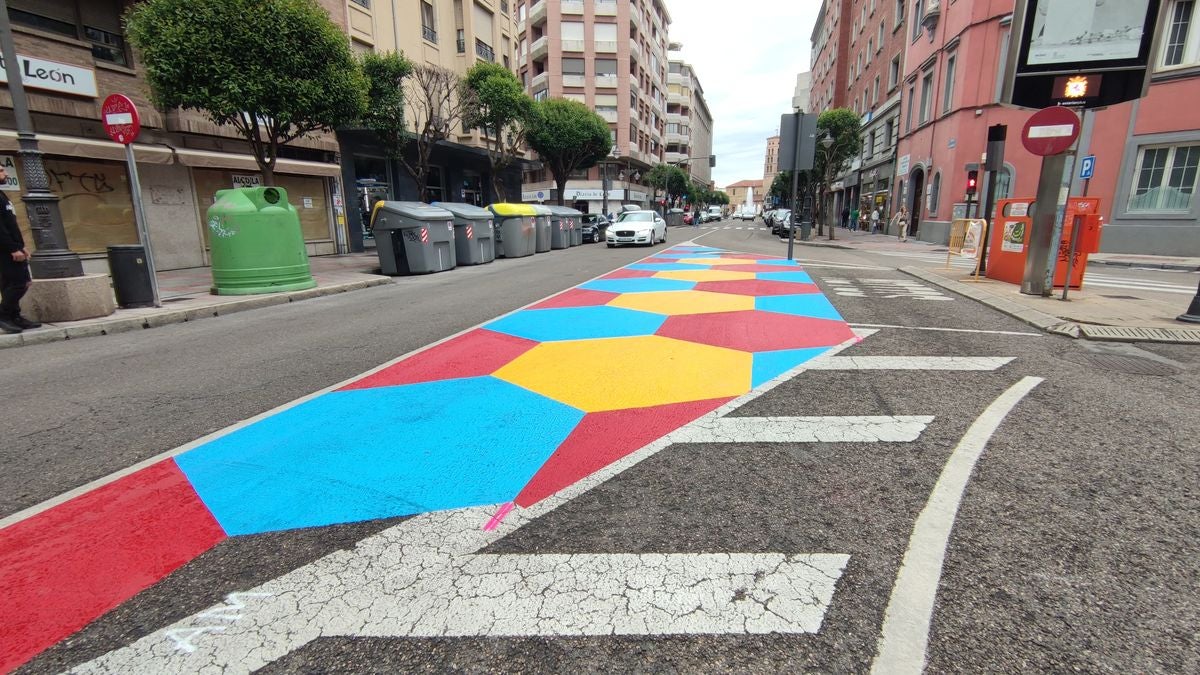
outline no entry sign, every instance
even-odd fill
[[[1024,127],[1021,138],[1024,146],[1031,153],[1041,156],[1052,156],[1066,152],[1079,136],[1081,125],[1079,117],[1070,109],[1063,107],[1050,107],[1034,113]]]
[[[140,118],[135,105],[129,98],[122,94],[112,94],[105,99],[102,105],[102,121],[106,132],[113,141],[126,145],[134,142],[140,133]]]

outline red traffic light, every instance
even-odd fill
[[[966,191],[968,195],[972,195],[976,194],[978,185],[978,170],[969,170],[967,173],[967,182]]]

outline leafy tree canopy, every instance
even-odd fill
[[[510,70],[498,64],[480,61],[466,73],[465,86],[473,93],[472,104],[464,113],[464,127],[480,127],[487,130],[486,145],[492,169],[492,182],[498,201],[505,198],[501,172],[512,163],[524,143],[530,122],[534,119],[534,101],[525,92],[519,80]]]
[[[593,166],[608,155],[611,149],[612,139],[608,123],[583,103],[559,98],[549,98],[535,104],[534,111],[527,137],[530,145],[538,153],[555,178],[558,190],[558,203],[562,204],[567,177],[571,171]]]
[[[827,151],[819,144],[814,168],[816,175],[821,177],[823,181],[828,181],[845,169],[847,163],[860,152],[862,142],[861,119],[854,111],[846,108],[838,108],[825,111],[818,117],[817,128],[817,138],[829,137],[833,141]]]
[[[135,5],[126,18],[126,33],[140,52],[154,103],[161,108],[197,109],[207,114],[214,123],[232,125],[250,142],[266,181],[271,184],[278,146],[315,131],[329,130],[361,119],[367,105],[366,82],[349,49],[348,38],[313,0],[146,0]]]
[[[650,169],[645,176],[646,183],[657,189],[663,190],[670,195],[679,195],[687,193],[691,183],[690,178],[686,172],[678,166],[667,164],[658,164]]]
[[[394,158],[399,157],[407,140],[405,117],[404,81],[413,71],[413,65],[402,53],[394,52],[381,54],[372,52],[361,56],[360,65],[367,82],[368,106],[362,121],[363,126],[376,133],[387,156]]]

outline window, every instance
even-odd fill
[[[1191,29],[1196,17],[1196,2],[1192,0],[1173,0],[1167,10],[1167,25],[1160,68],[1170,68],[1200,64],[1200,37]]]
[[[124,66],[130,65],[121,23],[121,16],[124,8],[118,0],[95,0],[85,3],[78,3],[74,0],[9,0],[9,18],[13,23],[87,42],[96,61],[102,61]]]
[[[895,89],[899,82],[901,63],[901,57],[899,53],[890,61],[889,69],[888,90],[889,92]]]
[[[930,215],[935,215],[939,207],[941,182],[942,177],[940,171],[934,175],[930,186],[929,199],[929,211]]]
[[[999,63],[994,95],[994,101],[998,101],[1001,99],[1003,87],[1006,76],[1007,62],[1003,55],[1007,54],[1010,46],[1011,30],[1004,30],[1000,37]]]
[[[581,58],[562,58],[562,75],[570,75],[585,76],[585,60]]]
[[[948,58],[945,70],[945,77],[942,107],[942,113],[946,113],[951,110],[953,103],[953,98],[955,79],[957,55],[951,54]]]
[[[921,21],[923,13],[924,0],[915,0],[913,4],[913,11],[910,20],[912,27],[911,41],[915,42],[919,39],[921,32]]]
[[[879,97],[880,91],[880,76],[877,75],[874,79],[872,94],[872,104],[873,106],[878,104]]]
[[[436,43],[437,41],[437,36],[434,6],[429,2],[423,0],[421,4],[422,8],[422,34],[424,39]]]
[[[878,51],[882,51],[884,46],[885,38],[885,21],[880,21],[877,34],[877,47]]]
[[[903,23],[906,3],[907,0],[895,0],[894,17],[894,21],[893,28],[898,28]]]
[[[350,1],[361,6],[368,9],[370,8],[370,0],[352,0]]]
[[[932,105],[934,74],[930,71],[925,73],[922,81],[919,124],[923,124],[928,122],[932,114]]]
[[[1197,169],[1200,164],[1200,145],[1142,148],[1135,172],[1134,183],[1128,206],[1129,212],[1188,212],[1192,207],[1197,184]]]
[[[84,39],[91,43],[92,58],[125,66],[129,64],[126,59],[125,42],[123,36],[96,28],[84,26]]]
[[[910,85],[908,89],[908,101],[907,112],[905,120],[905,132],[911,132],[914,113],[915,85]]]
[[[562,41],[562,49],[565,51],[574,51],[581,52],[585,50],[585,28],[582,22],[567,21],[560,23],[560,37]]]
[[[548,96],[548,89],[541,89],[533,94],[534,101],[540,101],[545,100]]]
[[[596,77],[605,76],[615,77],[617,74],[617,59],[595,59],[594,64]]]
[[[457,53],[461,54],[465,53],[465,36],[464,29],[456,29],[456,47]]]

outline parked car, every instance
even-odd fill
[[[683,219],[683,224],[687,226],[693,225],[695,221],[695,213],[690,211],[684,214]]]
[[[623,212],[617,216],[617,220],[609,226],[606,232],[606,244],[610,249],[619,245],[636,244],[653,245],[661,241],[665,243],[667,236],[666,222],[656,212],[649,210]]]
[[[599,243],[605,240],[605,232],[609,225],[607,217],[601,214],[584,214],[581,219],[582,223],[582,236],[584,240],[588,242]]]
[[[711,206],[702,214],[701,221],[703,223],[717,221],[721,221],[723,218],[722,207],[718,206]]]
[[[771,221],[771,229],[772,233],[779,234],[783,233],[787,229],[791,213],[791,209],[778,209],[773,212],[773,216]]]

